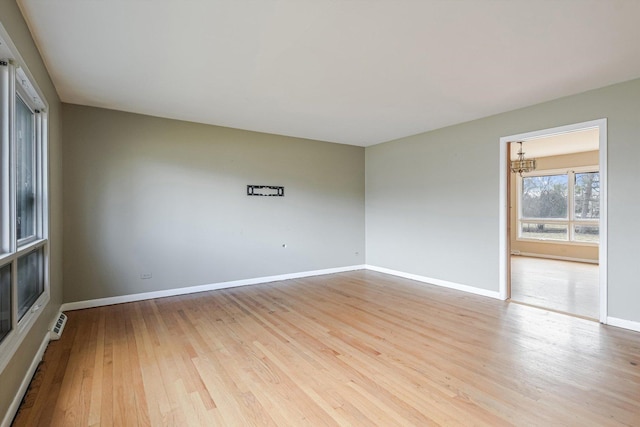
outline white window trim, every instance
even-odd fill
[[[0,66],[0,100],[3,104],[3,113],[0,117],[0,153],[0,171],[8,166],[4,163],[15,154],[6,150],[6,141],[14,139],[14,97],[18,90],[29,107],[40,111],[35,130],[38,139],[36,155],[37,168],[36,185],[40,195],[36,208],[39,212],[36,228],[37,236],[20,242],[16,242],[15,226],[0,229],[0,266],[11,265],[12,319],[12,329],[4,338],[0,344],[0,372],[2,372],[13,357],[26,336],[43,312],[50,300],[49,238],[48,229],[49,220],[48,195],[49,191],[48,170],[48,122],[47,118],[48,104],[43,94],[2,24],[0,22],[0,60],[7,62],[8,66]],[[18,322],[17,318],[17,259],[36,248],[43,250],[44,275],[44,288],[43,292]],[[8,224],[15,224],[15,176],[6,175],[3,181],[8,183],[0,189],[0,209],[8,205],[2,213],[3,217],[8,218]]]
[[[573,230],[573,226],[578,224],[600,226],[600,218],[591,220],[575,219],[574,206],[574,186],[571,177],[577,173],[596,172],[600,172],[599,165],[592,165],[590,166],[569,167],[567,168],[538,170],[520,175],[516,175],[516,195],[515,199],[516,209],[516,241],[528,242],[547,243],[557,245],[563,245],[596,247],[600,246],[598,242],[584,242],[572,240]],[[568,219],[530,219],[522,217],[522,205],[521,201],[522,191],[522,178],[568,174]],[[567,225],[567,240],[522,237],[522,223],[533,223],[558,224]]]

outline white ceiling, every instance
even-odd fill
[[[62,100],[66,102],[277,134],[366,146],[466,121],[640,77],[640,1],[634,0],[181,0],[18,0]]]

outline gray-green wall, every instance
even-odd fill
[[[640,265],[637,254],[637,246],[640,236],[637,220],[640,216],[640,199],[638,166],[640,162],[640,79],[514,111],[366,148],[366,220],[367,264],[498,292],[499,258],[499,174],[500,137],[604,118],[608,118],[608,285],[609,289],[608,316],[640,322]]]
[[[65,237],[64,254],[64,302],[71,302],[245,279],[364,264],[364,148],[264,134],[101,109],[63,104]],[[246,184],[285,186],[285,197],[247,197]],[[140,274],[152,272],[152,279],[140,280]]]
[[[0,4],[0,21],[12,40],[43,93],[49,105],[48,117],[49,121],[49,147],[50,197],[49,201],[51,210],[50,223],[50,301],[23,341],[17,352],[7,366],[0,374],[0,423],[4,417],[39,347],[60,307],[62,300],[62,197],[61,118],[61,108],[60,101],[24,20],[14,0],[2,0]]]

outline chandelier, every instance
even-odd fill
[[[524,154],[525,154],[522,150],[522,141],[516,142],[519,144],[518,159],[510,161],[510,167],[512,172],[518,173],[522,176],[523,172],[524,173],[530,172],[536,169],[536,159],[525,159]]]

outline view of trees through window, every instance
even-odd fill
[[[44,290],[43,275],[43,259],[42,248],[34,251],[29,254],[18,259],[18,284],[17,288],[18,292],[17,298],[18,308],[18,318],[21,319],[24,315],[35,302]]]
[[[575,214],[576,218],[585,219],[595,219],[599,218],[600,196],[599,173],[595,172],[588,173],[575,173]]]
[[[562,174],[527,176],[522,178],[520,198],[520,238],[553,240],[597,243],[599,239],[600,181],[598,171],[572,172]]]
[[[523,178],[522,209],[522,217],[525,218],[567,219],[568,193],[568,175],[548,175],[546,176],[535,176]]]

